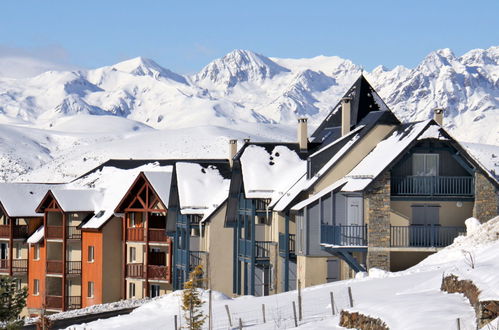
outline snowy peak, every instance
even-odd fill
[[[231,88],[241,82],[260,82],[266,79],[270,79],[279,74],[285,72],[289,72],[289,69],[282,67],[270,59],[262,55],[250,51],[242,50],[234,50],[223,57],[210,63],[194,76],[195,81],[202,85],[218,85],[223,88]]]
[[[132,59],[121,62],[110,67],[115,70],[125,72],[137,76],[148,76],[152,77],[156,79],[163,78],[173,80],[180,83],[184,84],[188,84],[185,77],[171,71],[162,67],[153,60],[142,57],[137,57]]]

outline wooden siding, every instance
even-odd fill
[[[82,234],[82,308],[84,308],[96,304],[102,304],[103,302],[102,295],[103,285],[103,236],[102,232],[84,232]],[[89,263],[88,252],[88,246],[94,246],[94,261]],[[90,281],[94,282],[94,293],[93,297],[88,297],[88,282]],[[119,251],[119,245],[115,248]]]
[[[35,244],[31,244],[29,248],[28,275],[28,288],[27,309],[41,309],[43,304],[43,294],[45,290],[45,270],[46,252],[44,244],[39,244],[40,248],[39,253],[39,259],[34,261],[34,256]],[[33,291],[33,283],[35,279],[39,279],[39,295],[34,296]]]

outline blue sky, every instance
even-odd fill
[[[137,56],[150,57],[163,66],[180,73],[193,73],[211,61],[235,49],[249,49],[268,56],[297,58],[321,55],[336,55],[347,58],[369,70],[380,64],[390,67],[400,64],[410,67],[417,65],[431,50],[450,47],[458,56],[473,48],[486,48],[499,44],[499,1],[360,1],[260,1],[256,0],[248,1],[124,1],[14,1],[4,0],[0,8],[0,55],[17,54],[33,56],[72,66],[91,68],[108,65]]]

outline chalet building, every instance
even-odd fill
[[[35,212],[37,199],[39,199],[54,185],[38,184],[14,183],[2,183],[0,186],[0,275],[5,275],[14,276],[18,281],[18,288],[26,287],[28,284],[28,273],[29,265],[28,261],[29,249],[27,239],[43,222],[43,216]],[[28,314],[26,310],[23,314]]]
[[[200,264],[203,268],[205,281],[204,286],[230,295],[232,291],[232,262],[233,232],[228,228],[224,228],[225,213],[229,187],[231,170],[228,160],[201,160],[186,162],[179,161],[175,165],[172,180],[167,221],[167,230],[174,239],[174,259],[173,282],[174,289],[182,289],[184,282],[189,279],[189,273]]]
[[[306,120],[300,120],[298,131],[298,143],[246,143],[233,158],[233,166],[225,226],[233,229],[233,268],[233,294],[244,295],[248,294],[260,296],[295,289],[296,272],[295,237],[296,230],[294,218],[290,217],[289,212],[273,213],[272,209],[296,181],[304,176],[307,166],[307,157],[316,145],[307,142]]]
[[[327,143],[322,142],[321,147],[309,157],[306,175],[289,190],[286,197],[273,210],[280,213],[291,205],[291,211],[296,217],[297,234],[296,247],[299,279],[307,286],[353,277],[353,273],[375,267],[393,271],[405,269],[415,264],[431,253],[452,243],[454,238],[466,231],[464,221],[473,216],[483,221],[491,218],[498,213],[498,181],[441,127],[442,113],[437,109],[435,120],[403,124],[399,122],[362,76],[312,136],[313,142],[328,141],[328,136],[337,135]]]
[[[28,308],[31,314],[39,314],[41,308],[45,308],[47,312],[56,312],[82,308],[82,234],[80,225],[93,217],[95,206],[102,197],[101,193],[95,190],[57,189],[51,189],[46,194],[36,209],[37,213],[43,213],[43,226],[34,237],[30,237],[29,242],[33,244],[33,260],[29,260],[32,270],[29,274],[30,294],[34,296],[43,295],[41,299],[33,299],[28,302]],[[39,237],[43,236],[43,242]]]
[[[168,211],[168,204],[172,175],[171,170],[160,172],[141,172],[118,204],[114,211],[122,215],[122,259],[123,275],[122,279],[123,291],[127,299],[134,298],[155,297],[166,293],[172,290],[172,239],[166,235],[166,219]]]

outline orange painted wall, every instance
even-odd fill
[[[35,248],[33,244],[29,247],[28,276],[28,290],[27,307],[30,308],[38,309],[42,308],[45,288],[45,261],[46,259],[45,246],[42,242],[40,245],[40,256],[39,260],[34,260],[34,252]],[[38,279],[40,284],[39,291],[39,295],[33,295],[33,285],[34,279]]]
[[[103,245],[102,236],[102,232],[87,232],[83,231],[82,234],[82,308],[102,303],[102,288],[103,278],[102,280],[103,273],[102,266],[103,258],[102,243]],[[89,299],[88,295],[88,281],[94,281],[94,297]],[[94,246],[94,262],[88,262],[88,246]]]

